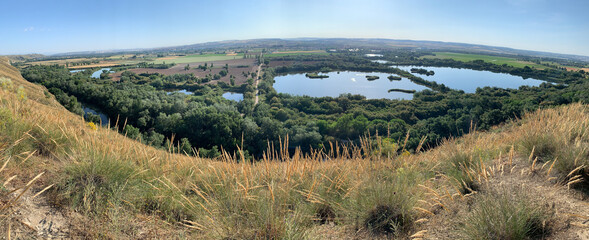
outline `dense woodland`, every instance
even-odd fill
[[[405,65],[456,67],[505,73],[550,81],[537,87],[522,86],[518,89],[480,88],[473,95],[451,89],[441,84],[427,81],[408,72],[382,64],[372,62],[360,53],[337,53],[326,55],[303,55],[272,57],[263,60],[267,63],[274,61],[292,61],[292,64],[265,69],[259,87],[261,101],[255,106],[253,79],[249,79],[247,84],[236,86],[224,83],[212,85],[188,75],[165,76],[158,74],[137,75],[126,71],[119,82],[112,82],[105,73],[102,79],[92,79],[89,71],[71,73],[63,66],[31,66],[21,71],[27,80],[46,86],[59,102],[74,113],[83,114],[80,103],[92,105],[109,116],[114,123],[119,118],[119,131],[128,136],[158,147],[169,149],[171,145],[191,155],[194,147],[202,157],[216,157],[221,149],[231,152],[243,147],[246,157],[258,157],[270,146],[288,137],[291,150],[299,146],[304,153],[316,148],[330,151],[329,143],[356,143],[361,136],[369,136],[391,145],[390,149],[395,154],[405,143],[405,136],[409,133],[405,149],[415,149],[422,140],[425,148],[436,146],[445,138],[462,135],[474,127],[484,130],[519,116],[527,111],[579,101],[589,104],[589,83],[586,72],[569,72],[556,69],[542,70],[527,67],[518,68],[479,61],[465,62],[435,59],[419,59],[424,54],[407,51],[383,52],[384,59]],[[328,97],[317,98],[276,93],[272,86],[275,75],[302,72],[346,71],[385,72],[401,76],[432,89],[414,93],[413,100],[368,99],[359,95],[343,94],[336,98]],[[244,100],[238,103],[220,97],[228,89],[244,93]],[[164,89],[182,88],[194,91],[194,95],[167,94]],[[96,116],[87,116],[88,121],[97,121]]]

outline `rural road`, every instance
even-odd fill
[[[255,99],[254,106],[258,104],[259,100],[259,99],[258,92],[259,94],[258,86],[260,79],[261,68],[263,64],[262,62],[258,67],[256,76],[255,81]]]

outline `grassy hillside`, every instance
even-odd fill
[[[589,158],[589,107],[577,104],[531,113],[521,120],[482,133],[474,131],[462,138],[449,140],[431,151],[413,154],[403,150],[404,146],[377,139],[365,140],[361,145],[343,147],[338,155],[327,155],[320,151],[307,155],[287,156],[285,146],[269,146],[265,158],[253,163],[242,161],[240,153],[225,153],[218,159],[203,159],[151,148],[109,129],[86,123],[82,118],[65,110],[41,87],[27,82],[4,59],[0,64],[0,202],[0,236],[7,238],[77,238],[236,239],[367,239],[371,238],[442,239],[470,238],[475,239],[584,239],[588,237],[589,206],[586,201]]]

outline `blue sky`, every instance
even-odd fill
[[[0,15],[0,54],[46,53],[57,53],[77,51],[159,47],[199,43],[212,41],[261,38],[332,37],[411,39],[470,43],[589,56],[589,0],[495,0],[491,1],[467,0],[355,0],[253,0],[163,1],[139,0],[54,1],[46,0],[32,1],[28,0],[6,1],[2,3],[3,9]]]

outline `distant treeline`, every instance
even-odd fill
[[[394,89],[389,89],[388,92],[398,92],[407,93],[411,94],[416,93],[416,90],[410,90],[402,89],[392,88]]]
[[[172,67],[176,65],[175,63],[169,63],[167,64],[164,62],[160,64],[143,62],[141,62],[137,64],[138,69],[139,68],[145,68],[162,69],[167,69]]]

